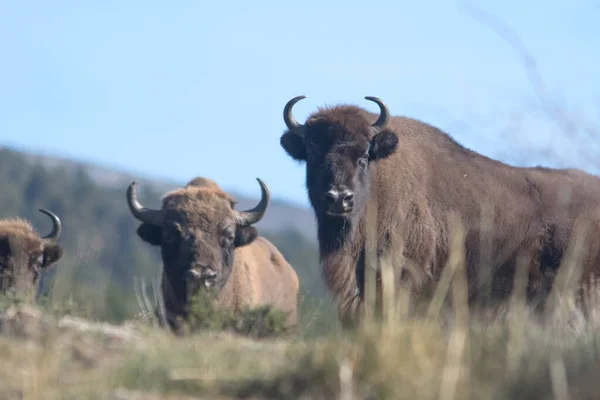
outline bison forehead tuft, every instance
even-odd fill
[[[222,222],[230,215],[234,204],[233,198],[219,188],[211,186],[203,187],[189,186],[183,189],[174,190],[163,197],[163,209],[167,210],[170,215],[177,215],[179,219],[183,220],[204,226]]]
[[[0,241],[6,244],[8,250],[13,246],[24,246],[27,251],[41,250],[42,245],[42,241],[39,235],[28,221],[18,218],[9,219],[0,221]]]
[[[25,240],[32,241],[39,241],[40,239],[39,235],[33,227],[28,221],[18,218],[11,218],[13,219],[0,220],[0,238],[21,238]]]
[[[376,115],[369,113],[356,106],[345,105],[328,108],[320,108],[309,116],[306,123],[308,131],[319,131],[323,129],[327,129],[329,134],[335,136],[335,140],[350,141],[366,142],[370,141],[373,135],[373,130],[369,128],[371,124],[377,117]]]

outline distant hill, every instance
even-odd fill
[[[85,162],[33,153],[1,146],[0,149],[4,148],[18,152],[23,155],[24,159],[33,165],[37,163],[49,169],[63,168],[68,174],[73,175],[80,168],[84,170],[94,183],[105,187],[124,190],[132,180],[140,180],[144,187],[152,186],[154,192],[163,193],[185,184],[185,182],[171,182],[144,175],[121,171]],[[316,223],[312,210],[300,207],[278,199],[272,194],[270,206],[263,220],[257,224],[257,228],[272,231],[284,230],[291,228],[297,230],[308,239],[316,242]],[[229,192],[238,202],[239,209],[253,207],[259,200],[233,192]],[[144,199],[145,202],[152,201]]]

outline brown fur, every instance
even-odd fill
[[[537,295],[546,295],[571,237],[575,218],[582,216],[593,222],[589,254],[585,266],[584,278],[600,271],[598,252],[600,241],[600,179],[583,171],[512,167],[464,148],[439,129],[414,119],[396,116],[379,135],[392,133],[398,137],[397,146],[390,156],[369,162],[367,183],[360,187],[356,177],[347,181],[357,184],[357,197],[361,190],[368,194],[364,202],[367,208],[375,195],[378,199],[377,218],[378,255],[396,260],[403,258],[418,267],[412,277],[415,294],[437,280],[448,258],[450,240],[448,218],[450,212],[456,212],[467,230],[466,251],[470,301],[481,298],[477,283],[481,270],[480,235],[491,243],[491,263],[494,273],[491,283],[491,298],[499,300],[506,298],[511,291],[517,256],[522,253],[530,257],[528,291],[530,301]],[[342,229],[340,223],[320,216],[319,191],[310,181],[309,167],[316,171],[319,166],[310,166],[310,157],[307,169],[307,188],[319,222],[321,263],[324,279],[339,301],[341,314],[354,314],[362,298],[362,287],[365,207],[361,208],[345,223],[351,227]],[[307,153],[341,154],[339,144],[346,143],[355,153],[345,149],[342,159],[352,162],[376,140],[368,127],[378,116],[354,106],[339,106],[320,109],[308,117],[304,141],[287,129],[280,142],[289,155],[304,162]],[[492,234],[481,232],[481,205],[495,205]],[[333,181],[354,172],[348,164],[339,163],[331,174]],[[570,198],[561,203],[560,196],[563,189],[571,190]]]
[[[62,257],[62,249],[59,245],[47,246],[38,233],[28,221],[20,218],[11,218],[0,220],[0,292],[5,293],[9,291],[24,293],[36,288],[39,281],[41,269],[46,268]]]
[[[296,306],[299,287],[299,280],[294,270],[275,246],[263,237],[257,237],[250,245],[236,248],[235,253],[233,271],[218,299],[219,305],[230,309],[241,310],[247,306],[255,307],[262,304],[277,306],[289,313],[288,323],[294,325],[297,321],[297,315]]]
[[[220,245],[224,232],[236,225],[231,212],[235,203],[232,197],[221,189],[214,181],[204,178],[195,178],[184,187],[167,193],[162,200],[162,209],[167,210],[161,227],[157,228],[142,224],[137,233],[144,240],[156,245],[161,245],[164,267],[162,289],[166,308],[171,320],[185,317],[189,295],[184,274],[193,269],[200,271],[207,267],[219,272],[218,282],[213,289],[217,306],[239,311],[247,306],[270,305],[288,313],[288,325],[295,325],[297,321],[297,294],[299,287],[299,280],[293,268],[266,238],[258,237],[256,229],[252,226],[236,228],[233,247],[226,251]],[[179,244],[176,250],[173,243],[164,243],[165,234],[174,236]]]

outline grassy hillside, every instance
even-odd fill
[[[36,210],[47,207],[63,220],[63,235],[60,242],[65,248],[65,256],[43,280],[42,287],[44,291],[56,286],[71,289],[60,291],[63,302],[76,302],[89,317],[118,321],[122,320],[139,310],[134,291],[134,282],[145,282],[151,296],[152,286],[157,284],[161,265],[159,250],[142,242],[135,233],[139,223],[130,214],[124,197],[127,184],[138,177],[66,160],[52,159],[0,148],[0,218],[18,216],[30,219],[36,228],[45,234],[50,228],[50,220]],[[309,296],[301,302],[305,308],[327,298],[318,270],[316,244],[310,232],[309,210],[296,208],[275,202],[268,210],[264,219],[257,226],[262,235],[272,240],[294,267],[300,277],[302,293]],[[138,195],[146,205],[158,207],[160,196],[167,190],[176,186],[172,183],[154,182],[145,176]],[[256,204],[258,200],[237,197],[242,207]]]

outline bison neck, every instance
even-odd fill
[[[354,311],[359,302],[362,289],[361,273],[365,266],[360,264],[365,261],[362,256],[364,245],[364,237],[362,233],[363,220],[346,220],[323,218],[318,218],[318,232],[320,256],[321,272],[326,284],[338,302],[342,314]]]

